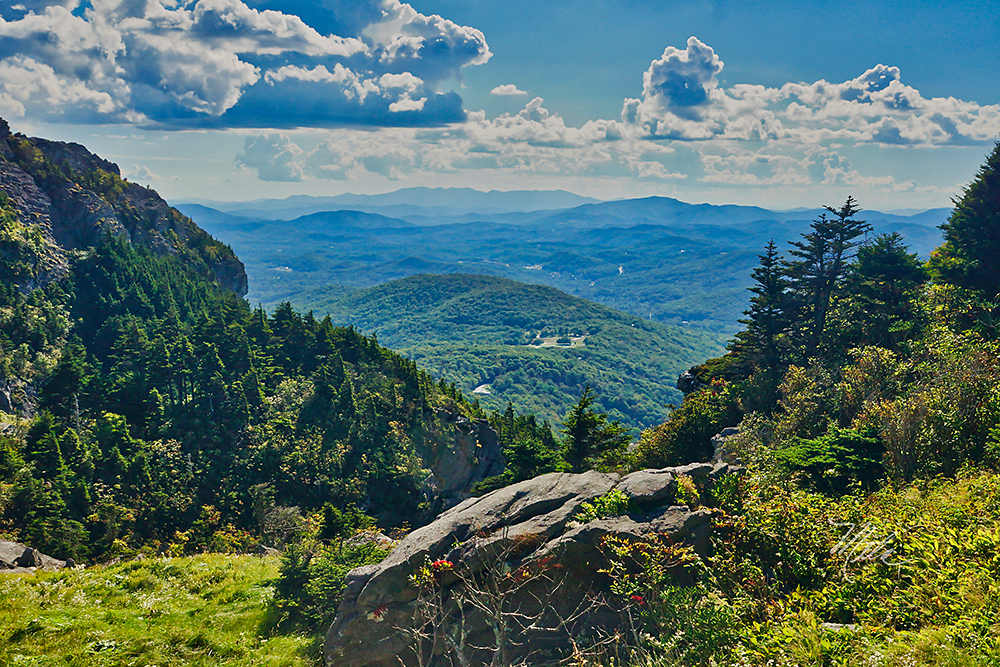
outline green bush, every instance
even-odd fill
[[[625,493],[618,489],[613,489],[606,494],[597,497],[591,502],[585,502],[581,503],[579,511],[573,519],[581,523],[587,523],[599,519],[618,516],[629,513],[631,506],[631,500]]]
[[[341,541],[333,545],[321,545],[305,543],[291,546],[283,554],[279,576],[275,584],[275,595],[269,625],[286,631],[298,630],[320,637],[332,622],[339,604],[347,573],[356,567],[381,562],[389,553],[375,542],[366,542],[356,545],[348,545]]]

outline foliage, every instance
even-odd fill
[[[271,634],[261,631],[273,592],[273,580],[279,569],[278,559],[247,556],[202,555],[184,558],[150,558],[101,567],[28,575],[5,574],[0,580],[0,664],[23,665],[65,664],[110,667],[143,664],[171,666],[190,665],[265,665],[273,667],[301,667],[316,664],[309,652],[311,638],[301,633]]]
[[[740,412],[737,400],[737,392],[732,384],[720,379],[712,381],[712,385],[688,395],[681,406],[673,411],[666,422],[642,433],[640,440],[632,454],[631,466],[638,468],[653,468],[680,465],[690,462],[710,459],[712,455],[710,439],[724,427],[735,425],[740,420]]]
[[[509,403],[504,413],[493,412],[490,417],[490,424],[496,432],[506,463],[504,471],[500,474],[478,483],[472,492],[478,495],[520,481],[532,478],[545,473],[560,471],[565,468],[562,452],[562,446],[556,439],[547,421],[539,425],[533,415],[517,415]]]
[[[380,342],[400,351],[433,373],[455,383],[466,395],[481,387],[475,395],[485,409],[502,411],[509,402],[519,413],[530,413],[557,426],[576,401],[587,383],[598,390],[596,407],[629,427],[654,425],[665,417],[664,405],[682,397],[674,386],[676,376],[687,366],[721,349],[721,337],[652,322],[539,285],[526,284],[489,276],[451,274],[447,275],[419,275],[363,290],[318,307],[329,312],[333,321],[376,332]],[[544,346],[531,344],[541,336],[548,341]]]
[[[581,503],[579,512],[574,516],[574,520],[580,523],[588,523],[595,520],[623,515],[631,510],[630,499],[625,493],[618,489],[612,489],[608,493],[593,499],[593,501]]]
[[[996,260],[1000,253],[1000,142],[997,143],[972,182],[965,187],[962,197],[955,200],[955,209],[943,226],[945,243],[932,254],[931,269],[939,281],[980,292],[990,301],[996,301],[1000,293],[1000,269]]]
[[[717,517],[711,558],[701,558],[686,546],[656,538],[643,541],[609,537],[604,544],[612,590],[627,606],[632,618],[637,665],[891,665],[990,665],[1000,657],[997,638],[1000,535],[996,528],[1000,503],[1000,475],[971,471],[952,481],[883,489],[872,495],[849,495],[837,498],[769,482],[767,471],[752,466],[742,490],[741,512]]]
[[[374,541],[363,541],[353,543],[340,539],[330,544],[314,543],[307,541],[290,546],[282,555],[280,572],[275,584],[275,596],[266,625],[285,632],[301,632],[317,638],[322,637],[335,616],[348,572],[354,568],[382,561],[389,552]]]
[[[591,388],[588,384],[582,393],[578,402],[570,411],[564,422],[565,439],[563,456],[571,472],[583,472],[590,469],[608,469],[615,468],[623,462],[626,449],[631,440],[628,430],[617,421],[609,422],[606,415],[597,412],[591,407],[596,399]]]
[[[882,460],[883,449],[876,433],[837,428],[835,424],[830,424],[826,433],[815,439],[794,438],[791,443],[776,452],[777,462],[790,472],[804,474],[805,483],[818,491],[838,495],[848,492],[851,487],[858,487],[870,492],[878,487],[883,474]]]
[[[425,462],[453,435],[455,414],[478,419],[479,413],[454,390],[431,379],[414,364],[354,331],[281,306],[270,316],[210,282],[176,256],[157,257],[143,247],[112,237],[75,261],[66,280],[23,294],[5,284],[0,291],[0,361],[23,411],[45,408],[16,443],[17,454],[0,479],[7,491],[0,496],[0,529],[56,556],[90,560],[151,546],[173,553],[189,553],[244,542],[243,533],[281,544],[303,530],[303,515],[330,503],[340,511],[354,502],[387,525],[420,520]]]

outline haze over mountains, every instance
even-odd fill
[[[561,209],[601,201],[564,191],[481,191],[468,188],[435,188],[411,187],[380,195],[348,194],[327,197],[293,196],[283,199],[267,199],[244,202],[216,202],[209,200],[191,200],[185,203],[199,204],[238,216],[257,217],[279,220],[288,220],[317,212],[343,210],[355,210],[419,220],[423,224],[432,224],[436,220],[472,215],[477,216],[519,212]]]
[[[467,189],[410,188],[383,195],[357,195],[217,204],[217,208],[196,203],[178,204],[178,208],[212,233],[230,243],[245,263],[251,279],[250,300],[271,307],[286,299],[300,306],[312,302],[309,292],[322,287],[324,294],[340,294],[421,273],[479,273],[550,286],[645,318],[732,334],[746,303],[750,272],[767,241],[773,238],[783,250],[824,210],[772,211],[758,207],[685,203],[664,197],[598,202],[564,192],[479,192]],[[894,231],[903,235],[913,251],[925,257],[942,239],[937,226],[947,218],[949,209],[934,209],[911,215],[865,211],[860,217],[869,221],[875,234]]]

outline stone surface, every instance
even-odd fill
[[[592,599],[593,591],[608,589],[602,569],[607,564],[600,545],[607,535],[640,539],[663,534],[707,554],[711,527],[711,512],[672,506],[678,469],[643,470],[623,477],[591,471],[583,474],[552,473],[503,488],[479,498],[469,498],[403,539],[384,561],[349,572],[345,595],[326,637],[325,656],[329,667],[407,667],[417,664],[413,631],[414,619],[422,601],[410,578],[423,564],[444,559],[457,565],[441,575],[443,613],[459,617],[458,598],[471,599],[473,579],[482,583],[483,591],[497,585],[498,573],[519,573],[544,562],[556,575],[532,579],[507,602],[527,614],[540,613],[569,617]],[[631,497],[640,513],[597,520],[581,525],[572,520],[582,505],[617,488]],[[545,652],[554,656],[568,647],[566,635],[559,632],[539,632],[512,644],[511,664]],[[465,602],[463,628],[470,645],[490,646],[494,637],[486,616]],[[612,627],[620,619],[610,605],[595,606],[577,620],[591,631]],[[491,651],[482,650],[469,656],[470,664],[489,664]],[[707,480],[715,468],[709,463],[701,476]],[[450,664],[443,654],[428,664]]]
[[[738,435],[739,431],[738,427],[727,427],[711,438],[711,443],[713,447],[713,462],[719,462],[736,463],[734,455],[727,446],[728,441]]]
[[[500,474],[506,465],[496,433],[486,420],[472,421],[463,416],[444,411],[439,414],[445,422],[454,424],[454,439],[438,449],[427,463],[433,475],[427,480],[428,494],[438,505],[435,509],[439,511],[453,506],[469,497],[468,493],[475,484],[489,477]]]
[[[31,280],[19,285],[22,290],[31,290],[65,276],[68,270],[67,251],[91,247],[103,236],[119,236],[133,243],[145,245],[160,255],[197,250],[207,235],[190,220],[171,207],[152,189],[128,181],[121,182],[121,194],[107,199],[94,190],[72,180],[37,181],[19,165],[15,151],[18,142],[25,142],[69,174],[91,174],[97,169],[120,177],[119,166],[90,152],[82,145],[14,135],[4,134],[5,121],[0,120],[0,187],[6,194],[20,222],[37,224],[43,234],[45,251],[40,253]],[[204,257],[210,276],[223,287],[243,296],[248,292],[247,277],[243,265],[233,254],[222,258]]]
[[[677,488],[677,483],[675,477],[670,469],[655,470],[647,469],[628,474],[618,483],[617,487],[638,504],[642,506],[659,503],[672,498]]]
[[[0,540],[0,562],[6,565],[0,565],[0,572],[7,573],[23,573],[30,572],[34,569],[56,570],[65,567],[65,561],[48,556],[28,546],[18,543],[4,540]]]

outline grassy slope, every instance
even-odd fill
[[[677,375],[692,365],[721,351],[722,337],[648,321],[547,287],[480,275],[452,274],[448,275],[418,275],[340,297],[320,291],[303,294],[294,301],[297,306],[330,314],[335,323],[351,324],[378,335],[380,341],[415,359],[422,368],[456,383],[468,396],[478,385],[490,384],[492,394],[476,396],[487,407],[502,410],[510,400],[519,411],[530,412],[556,423],[561,420],[588,382],[597,390],[599,408],[629,426],[648,427],[666,418],[666,404],[682,399],[675,387]],[[539,334],[549,336],[572,334],[587,336],[583,347],[536,347],[529,344]]]
[[[104,567],[30,575],[0,575],[0,665],[72,665],[76,666],[173,665],[256,665],[272,667],[300,667],[317,663],[310,655],[311,638],[295,634],[267,636],[263,631],[281,559],[247,556],[205,555],[185,558],[145,559]]]

